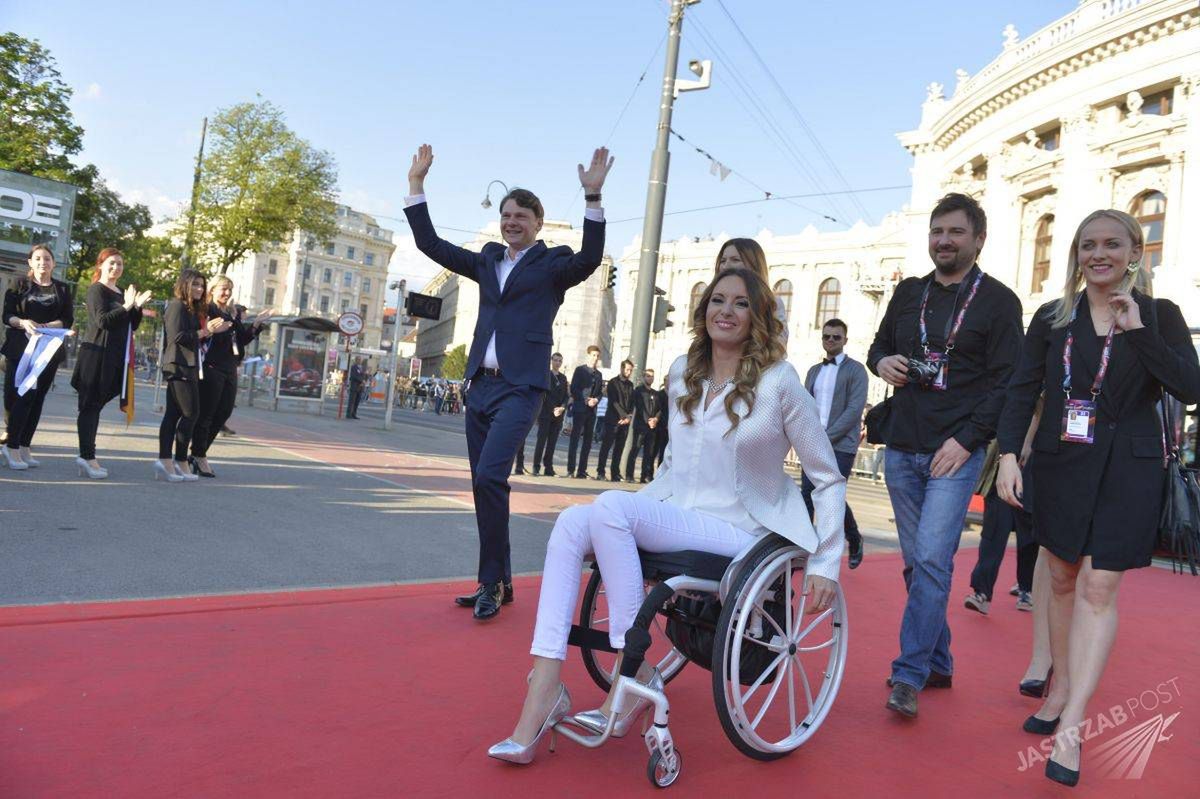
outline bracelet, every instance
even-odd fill
[[[602,194],[598,193],[590,194],[585,193],[584,197],[586,202],[597,202],[601,201]]]

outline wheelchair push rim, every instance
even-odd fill
[[[713,655],[714,696],[722,725],[731,742],[746,755],[761,760],[777,759],[803,745],[821,725],[832,706],[844,674],[848,641],[845,601],[839,584],[831,608],[816,614],[805,614],[808,597],[802,593],[807,554],[796,546],[765,546],[757,558],[750,558],[728,595],[738,599],[727,602],[720,619]],[[749,685],[742,685],[743,647],[765,647],[772,655],[770,663]],[[781,626],[764,607],[765,602],[783,600],[784,622]],[[752,635],[760,624],[768,643]]]
[[[607,632],[608,626],[608,615],[606,595],[601,574],[598,570],[592,570],[581,603],[579,626]],[[610,690],[617,671],[617,656],[611,653],[580,646],[580,653],[587,671],[598,688],[606,693]],[[688,663],[688,659],[673,647],[658,660],[656,666],[665,685],[676,677]],[[650,631],[654,642],[669,642],[660,616],[656,616]],[[648,657],[648,663],[653,661]]]

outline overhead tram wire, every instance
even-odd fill
[[[782,153],[793,163],[799,174],[818,190],[832,196],[829,188],[820,177],[818,172],[767,106],[742,73],[735,60],[723,49],[697,16],[692,19],[692,24],[698,35],[722,62],[723,70],[729,75],[734,91],[730,93],[769,140],[773,140]],[[831,214],[840,217],[839,222],[849,227],[849,222],[844,221],[852,218],[853,214],[837,200],[830,198]]]
[[[717,4],[773,84],[777,91],[791,111],[807,137],[844,189],[850,189],[848,182],[815,133],[808,124],[803,115],[754,45],[725,5],[723,0],[716,0]],[[869,212],[855,195],[850,194],[851,200],[869,223],[875,224]]]
[[[835,192],[823,192],[788,195],[777,195],[694,208],[665,212],[664,216],[680,215],[699,212],[768,202],[821,197],[827,197],[831,195],[857,193],[863,194],[875,192],[908,190],[912,188],[911,184],[896,185],[853,189]],[[611,225],[643,220],[645,216],[638,216],[612,220],[607,220],[606,224]]]

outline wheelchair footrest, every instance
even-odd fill
[[[617,650],[611,646],[607,632],[586,628],[576,625],[572,625],[568,638],[568,645],[598,651],[602,651],[615,654]]]

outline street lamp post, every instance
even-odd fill
[[[509,191],[508,186],[503,182],[499,180],[492,180],[488,185],[485,191],[485,197],[480,206],[485,209],[489,209],[492,207],[492,203],[490,199],[490,188],[495,184],[499,184],[504,190],[506,196]]]
[[[386,404],[384,419],[384,429],[391,430],[395,395],[395,388],[398,377],[396,373],[398,361],[398,346],[400,341],[401,323],[406,287],[406,280],[391,283],[389,287],[397,291],[397,303],[395,311],[389,374],[389,383],[385,392]]]

